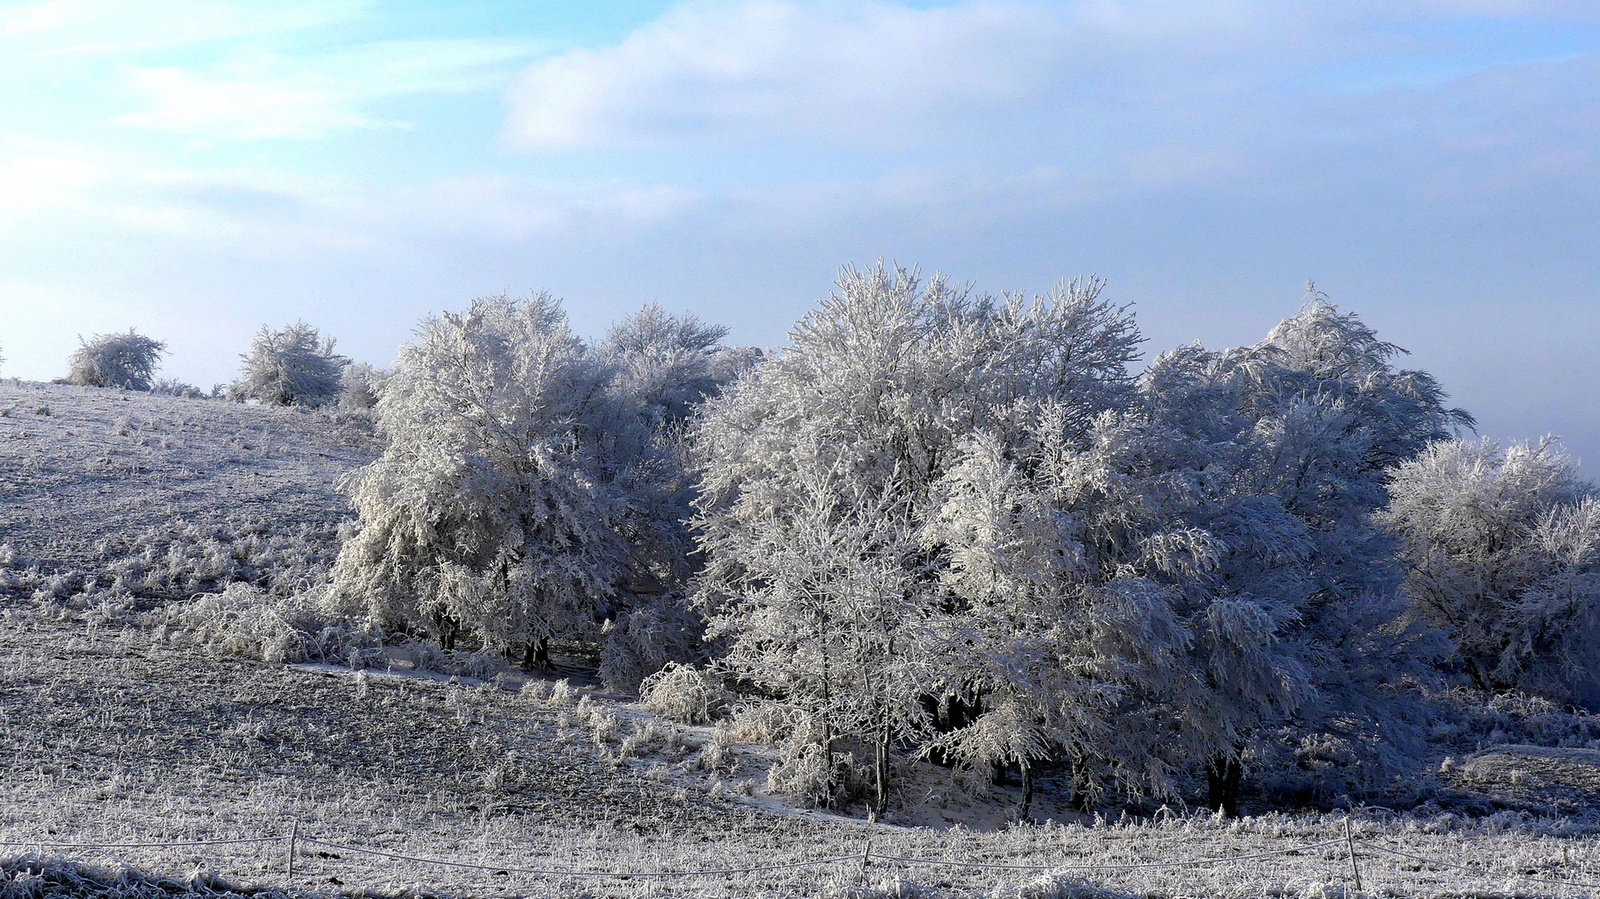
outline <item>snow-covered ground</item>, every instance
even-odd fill
[[[333,480],[377,452],[369,425],[357,418],[80,388],[0,382],[0,558],[0,858],[34,851],[183,878],[202,868],[235,881],[327,893],[376,887],[478,895],[738,895],[1336,896],[1355,886],[1349,851],[1354,844],[1364,893],[1395,896],[1600,896],[1600,753],[1574,719],[1542,706],[1467,709],[1436,737],[1436,761],[1418,774],[1419,807],[1258,815],[1231,822],[1181,808],[1075,815],[1060,807],[1046,778],[1035,812],[1052,824],[1006,826],[1014,795],[927,768],[883,823],[795,809],[764,793],[767,747],[727,741],[728,728],[675,725],[597,687],[575,658],[551,676],[528,676],[490,657],[428,658],[420,647],[390,646],[369,670],[239,659],[166,624],[158,605],[184,603],[186,585],[242,577],[270,582],[285,553],[330,559],[345,508]],[[199,840],[261,840],[221,845],[76,849],[61,845],[183,843]],[[22,868],[0,862],[0,892],[23,881]],[[132,598],[119,601],[107,578],[120,578]],[[291,877],[286,858],[291,833],[297,849]]]

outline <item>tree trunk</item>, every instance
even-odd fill
[[[521,670],[526,672],[530,672],[534,670],[538,663],[537,653],[538,655],[537,641],[530,640],[525,643],[523,657],[520,664]]]
[[[1222,813],[1224,817],[1233,818],[1238,816],[1238,802],[1242,777],[1242,764],[1236,751],[1214,753],[1207,758],[1206,765],[1209,807]]]
[[[536,642],[536,647],[534,647],[534,663],[542,669],[549,669],[551,665],[549,651],[549,636],[541,636]]]
[[[1031,804],[1033,800],[1034,788],[1030,764],[1026,756],[1022,756],[1019,760],[1020,776],[1022,788],[1022,795],[1018,819],[1022,822],[1030,822]]]
[[[459,630],[459,626],[453,617],[447,613],[441,611],[434,614],[434,622],[438,631],[441,649],[448,651],[454,650]]]
[[[1486,693],[1493,693],[1494,689],[1489,679],[1478,664],[1476,660],[1470,657],[1465,657],[1465,667],[1470,679],[1477,688]]]
[[[1071,759],[1071,773],[1072,787],[1071,806],[1074,811],[1086,813],[1091,810],[1090,792],[1088,788],[1088,764],[1087,759],[1080,755],[1074,754]]]
[[[873,811],[875,817],[881,818],[886,811],[888,798],[888,751],[889,745],[888,726],[886,720],[880,720],[880,725],[875,744],[875,768],[876,794]]]

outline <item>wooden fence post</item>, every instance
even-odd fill
[[[1355,890],[1359,893],[1363,891],[1362,882],[1355,851],[1349,816],[1344,819],[1344,827],[1350,863],[1354,880]]]

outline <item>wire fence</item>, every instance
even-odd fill
[[[861,853],[748,866],[642,871],[526,867],[440,859],[350,845],[299,834],[297,821],[283,835],[205,840],[89,843],[51,839],[0,840],[0,847],[52,852],[172,849],[251,845],[284,847],[285,877],[293,879],[296,858],[304,846],[433,867],[560,879],[673,880],[722,877],[858,864],[863,882],[871,868],[918,867],[1054,874],[1113,874],[1144,870],[1185,870],[1286,856],[1340,847],[1345,851],[1332,856],[1336,861],[1348,861],[1356,892],[1362,892],[1363,880],[1358,863],[1364,852],[1369,860],[1376,853],[1442,869],[1464,872],[1482,880],[1516,880],[1581,890],[1600,890],[1600,882],[1542,877],[1521,867],[1497,871],[1487,864],[1465,864],[1399,850],[1368,839],[1353,837],[1347,818],[1344,836],[1264,851],[1156,862],[1072,862],[1040,863],[992,862],[952,858],[927,858],[874,853],[869,840]],[[338,856],[316,853],[324,863]]]

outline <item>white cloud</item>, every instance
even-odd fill
[[[1497,5],[1489,0],[1359,0],[1338,4],[1308,4],[1294,0],[970,0],[950,7],[918,9],[887,3],[803,3],[796,0],[689,0],[610,47],[576,49],[535,63],[507,92],[510,109],[503,138],[512,147],[551,151],[598,149],[804,144],[829,148],[898,150],[956,139],[998,148],[1051,142],[1089,158],[1124,141],[1109,129],[1145,129],[1136,140],[1210,128],[1229,118],[1263,121],[1257,106],[1300,95],[1319,78],[1342,83],[1353,65],[1365,81],[1386,88],[1419,78],[1439,85],[1489,64],[1480,56],[1452,56],[1468,43],[1454,24],[1462,15],[1600,19],[1600,7],[1556,0]],[[1549,51],[1531,40],[1529,60]]]
[[[113,122],[154,130],[231,140],[252,140],[276,138],[318,138],[329,132],[376,124],[366,116],[350,108],[347,95],[336,85],[310,75],[277,79],[237,80],[210,79],[178,68],[136,69],[131,74],[132,88],[151,105],[147,111],[116,117]]]
[[[879,3],[845,6],[754,0],[737,4],[694,4],[677,8],[613,47],[601,50],[578,49],[535,64],[511,90],[507,140],[517,146],[556,150],[669,143],[802,137],[814,139],[903,143],[948,130],[968,114],[1029,104],[1056,65],[1069,37],[1059,16],[1046,6],[980,2],[947,9],[916,10]]]
[[[112,119],[119,124],[216,140],[315,139],[337,131],[373,127],[405,127],[405,123],[371,116],[364,109],[381,98],[420,93],[448,94],[493,89],[504,83],[503,67],[532,53],[530,43],[496,39],[372,42],[310,59],[261,54],[230,59],[205,73],[177,67],[131,69],[129,89],[145,101],[147,108]]]

